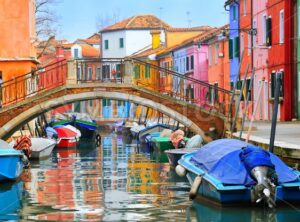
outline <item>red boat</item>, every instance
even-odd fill
[[[79,131],[76,128],[69,125],[65,126],[59,126],[55,127],[55,131],[57,132],[58,136],[58,140],[57,147],[72,147],[76,146],[79,141],[81,135]]]

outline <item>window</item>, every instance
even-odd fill
[[[249,101],[253,100],[252,99],[251,94],[252,96],[252,88],[250,88],[251,79],[247,79],[246,82],[246,98],[247,98],[249,94]]]
[[[253,47],[255,47],[257,42],[256,35],[253,35]],[[253,22],[253,29],[256,29],[257,27],[257,23],[255,19]]]
[[[108,50],[109,48],[109,40],[105,40],[105,45],[104,43],[105,47],[105,50]]]
[[[140,65],[135,65],[134,70],[134,75],[135,79],[140,79]]]
[[[101,68],[97,67],[96,70],[96,80],[100,80],[101,78]]]
[[[88,67],[88,73],[87,80],[92,80],[92,68],[90,67]]]
[[[77,80],[81,80],[81,68],[79,65],[77,68]]]
[[[247,35],[248,40],[247,43],[248,43],[247,47],[248,51],[248,55],[252,54],[251,53],[251,36],[248,32],[248,37]]]
[[[277,75],[279,75],[280,85],[279,93],[279,97],[283,97],[284,95],[284,72],[282,71],[278,72],[277,71]],[[275,97],[276,81],[276,72],[272,72],[271,75],[271,98],[274,98]]]
[[[186,71],[189,71],[189,66],[190,64],[189,57],[186,57]]]
[[[246,16],[247,12],[247,0],[243,0],[243,4],[244,2],[243,7],[244,11],[243,9],[244,13],[244,16]]]
[[[236,8],[238,8],[234,5],[233,5],[232,9],[233,17],[234,22],[236,20],[236,16],[237,12],[236,14]]]
[[[229,59],[233,59],[233,39],[229,39]]]
[[[244,34],[241,34],[241,40],[240,47],[242,51],[243,54],[244,48]]]
[[[119,100],[118,99],[117,105],[118,107],[123,106],[125,106],[125,101]]]
[[[215,44],[215,64],[218,64],[218,60],[219,48],[219,44],[217,44],[219,43]]]
[[[125,39],[121,38],[119,40],[119,46],[120,48],[124,48],[124,40]]]
[[[270,16],[268,19],[267,17],[266,26],[266,44],[267,46],[271,46],[272,42],[272,23],[271,19],[272,20]]]
[[[121,74],[121,64],[117,64],[116,67],[116,78],[119,79],[122,77]]]
[[[240,41],[239,37],[235,37],[234,40],[234,57],[237,57],[238,58],[240,54]]]
[[[145,78],[150,78],[150,65],[148,64],[146,64],[145,71]]]
[[[192,55],[191,58],[191,70],[195,69],[194,68],[194,55]]]
[[[280,13],[280,19],[279,23],[280,21],[279,28],[279,43],[284,43],[284,10],[281,10]]]
[[[89,106],[93,106],[93,100],[89,100]]]
[[[105,106],[111,106],[111,100],[109,99],[102,99],[102,105]]]
[[[263,28],[262,32],[263,30],[262,43],[265,44],[266,44],[266,37],[267,29],[266,31],[267,27],[267,24],[266,26],[267,20],[267,16],[265,15],[263,15],[262,22],[262,30]]]
[[[110,77],[110,65],[103,65],[102,68],[102,78],[103,80],[111,78]]]
[[[76,48],[74,50],[74,58],[79,58],[79,50],[80,49]]]
[[[209,64],[211,67],[212,63],[212,48],[213,47],[209,46],[208,59]]]
[[[214,102],[218,102],[219,98],[218,97],[218,83],[215,83],[214,85],[214,89],[213,93],[214,97]]]

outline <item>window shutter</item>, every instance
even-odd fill
[[[276,80],[275,76],[276,78],[276,74],[277,73],[273,72],[271,74],[271,98],[274,98],[275,92],[275,87]]]
[[[267,18],[266,25],[267,26],[266,29],[266,44],[267,46],[271,46],[272,44],[272,20],[271,18]]]
[[[239,37],[235,37],[234,42],[235,43],[234,46],[234,57],[237,57],[238,58],[240,54],[240,38]]]
[[[233,59],[233,40],[231,39],[229,39],[229,59]]]

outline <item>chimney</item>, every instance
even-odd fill
[[[160,47],[160,38],[161,30],[153,30],[150,32],[152,36],[152,49],[156,49]]]
[[[63,45],[58,45],[56,48],[56,58],[63,58],[64,56],[64,50],[62,46]]]

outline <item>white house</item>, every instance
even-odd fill
[[[165,42],[165,29],[171,27],[156,17],[152,15],[139,15],[137,16],[131,17],[115,24],[105,28],[100,31],[102,38],[101,50],[101,54],[103,58],[123,58],[129,56],[138,51],[152,44],[151,30],[161,30],[161,42]]]

